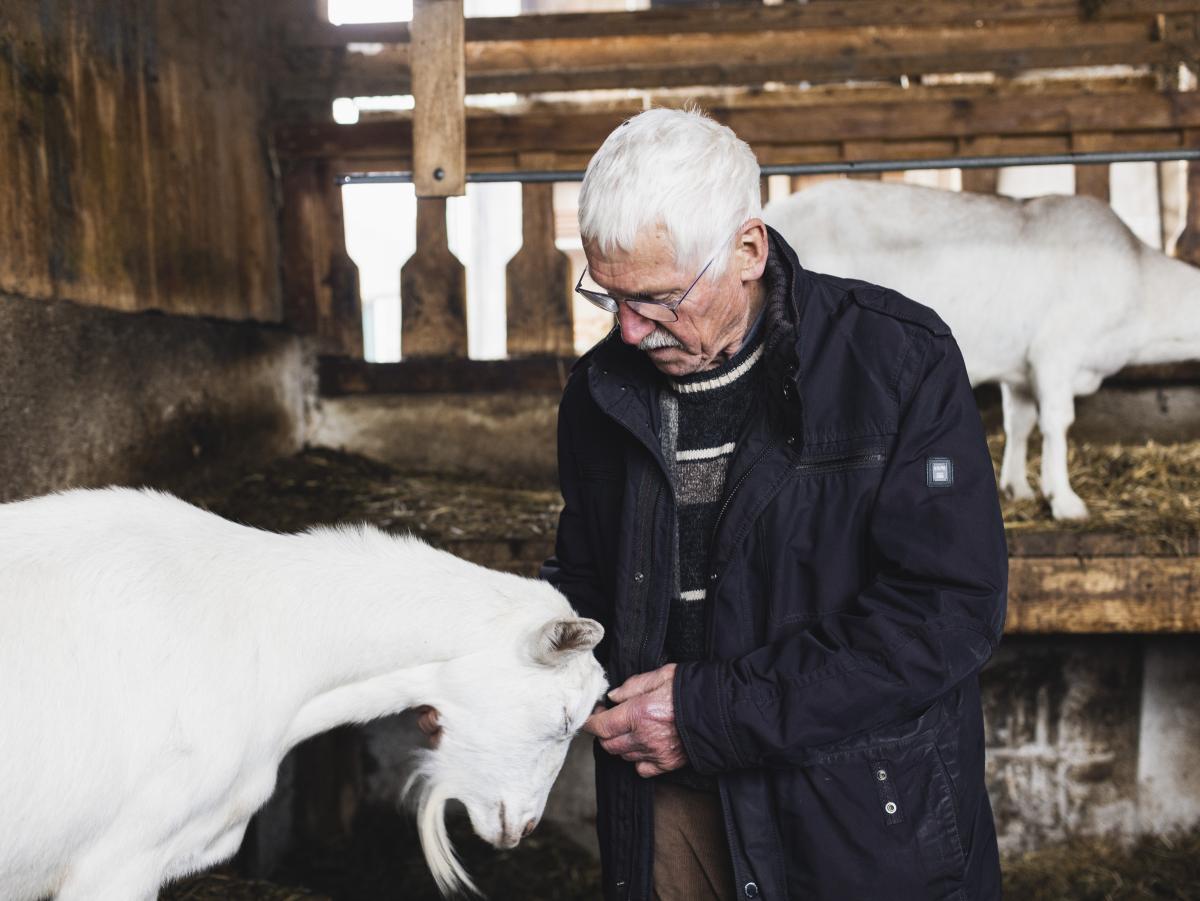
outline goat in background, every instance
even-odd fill
[[[1087,517],[1087,507],[1071,488],[1067,467],[1067,432],[1074,419],[1074,397],[1095,392],[1105,377],[1128,365],[1170,363],[1200,358],[1200,270],[1141,243],[1108,205],[1086,196],[1045,196],[1029,200],[947,191],[902,184],[841,180],[821,183],[768,206],[763,216],[794,248],[805,268],[878,283],[931,306],[950,326],[962,350],[972,384],[1000,382],[1006,438],[999,487],[1018,499],[1034,497],[1026,472],[1028,438],[1036,424],[1043,435],[1041,486],[1056,519]]]
[[[161,883],[214,865],[236,853],[251,814],[271,795],[281,759],[298,742],[333,727],[431,704],[441,725],[436,750],[422,750],[415,778],[420,836],[429,866],[443,892],[472,886],[448,842],[443,813],[450,798],[463,801],[475,832],[496,847],[512,847],[536,825],[572,738],[606,688],[603,671],[590,652],[603,635],[599,623],[576,617],[565,598],[546,583],[484,569],[407,537],[390,536],[370,527],[320,528],[296,535],[274,534],[231,523],[167,495],[126,489],[69,492],[0,506],[0,895],[7,901],[154,901]]]

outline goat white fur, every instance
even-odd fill
[[[767,206],[763,216],[793,246],[805,268],[886,285],[934,308],[952,329],[964,356],[972,383],[1000,382],[1006,435],[1000,487],[1019,499],[1034,496],[1026,474],[1027,441],[1035,423],[1044,435],[1040,486],[1056,518],[1085,518],[1088,509],[1070,487],[1067,466],[1067,432],[1074,419],[1074,397],[1096,392],[1103,378],[1128,365],[1176,362],[1200,357],[1200,271],[1142,244],[1106,204],[1085,196],[1046,196],[1024,201],[899,184],[845,180],[822,183]]]
[[[442,815],[447,798],[462,800],[477,834],[498,847],[513,847],[537,821],[573,736],[605,689],[604,673],[590,652],[603,633],[597,622],[576,617],[565,598],[546,583],[484,569],[407,537],[390,536],[370,527],[320,528],[296,535],[274,534],[235,524],[164,494],[123,489],[69,492],[0,506],[0,898],[27,901],[51,895],[61,901],[153,901],[162,882],[211,866],[236,852],[251,814],[271,795],[281,758],[296,743],[339,724],[361,722],[426,703],[437,707],[442,733],[436,751],[422,751],[417,783],[420,832],[429,864],[443,892],[472,885],[449,846]]]

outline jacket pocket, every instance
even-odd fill
[[[797,474],[803,476],[813,476],[858,469],[882,468],[886,461],[886,452],[881,448],[870,448],[858,450],[833,452],[802,457],[796,468]]]

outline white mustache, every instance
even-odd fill
[[[639,342],[638,346],[639,350],[646,351],[666,347],[682,347],[681,343],[670,333],[660,327],[656,327],[652,332],[647,335]]]

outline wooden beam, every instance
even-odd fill
[[[406,359],[399,363],[371,363],[339,356],[324,356],[319,359],[319,391],[322,396],[329,397],[364,394],[458,394],[528,392],[556,395],[562,392],[574,357],[530,357],[506,360],[434,360]]]
[[[416,250],[401,270],[401,347],[404,357],[467,357],[466,299],[466,269],[449,249],[446,225],[446,198],[417,198]]]
[[[416,0],[413,13],[412,76],[411,91],[414,97],[413,128],[414,183],[418,197],[442,197],[465,194],[466,157],[465,152],[465,76],[463,24],[463,0]]]
[[[936,28],[899,26],[847,29],[673,35],[665,48],[662,36],[641,34],[607,38],[558,38],[551,40],[482,42],[466,44],[466,90],[469,94],[639,88],[884,79],[927,74],[982,71],[1013,73],[1034,69],[1177,63],[1195,55],[1196,44],[1162,40],[1154,32],[1152,19],[1087,22],[1072,20]],[[341,60],[330,90],[331,74],[306,68],[283,88],[286,95],[306,96],[318,91],[332,97],[412,93],[409,47],[399,45],[374,54],[350,53]]]
[[[523,243],[506,268],[507,349],[510,356],[570,356],[574,350],[571,268],[569,257],[556,247],[552,183],[522,184]],[[544,153],[521,156],[520,164],[523,168],[542,169],[552,167],[553,159]]]
[[[963,154],[1066,152],[1072,150],[1072,134],[1098,132],[1097,149],[1120,150],[1184,147],[1183,129],[1200,128],[1200,92],[1149,93],[1118,91],[1110,93],[1040,93],[1012,96],[942,93],[907,102],[881,100],[739,108],[714,106],[710,112],[751,144],[763,164],[839,159],[841,142],[875,142],[879,158],[925,158]],[[482,115],[468,117],[466,127],[469,169],[496,171],[516,169],[518,153],[554,152],[556,167],[579,168],[630,111],[620,109],[531,111],[520,116]],[[276,142],[280,155],[332,158],[351,169],[399,167],[412,152],[412,127],[406,120],[365,122],[350,126],[320,123],[280,127]],[[987,136],[988,142],[976,144],[975,139]],[[915,146],[897,150],[908,141]]]
[[[1087,9],[1077,0],[1008,0],[999,3],[974,0],[929,0],[908,3],[891,0],[811,0],[807,4],[677,9],[656,9],[631,12],[542,14],[511,17],[483,17],[467,19],[465,33],[467,43],[566,39],[603,39],[637,35],[724,34],[778,32],[825,28],[876,28],[886,26],[952,26],[983,27],[999,23],[1059,19],[1067,21],[1113,21],[1135,17],[1150,22],[1158,15],[1200,12],[1198,0],[1106,0]],[[315,27],[302,24],[288,29],[287,42],[290,46],[339,47],[351,43],[408,43],[411,36],[407,22]]]
[[[1200,557],[1121,556],[1083,558],[1040,557],[1010,558],[1008,615],[1005,632],[1019,634],[1172,633],[1200,631],[1200,604],[1196,603],[1196,586],[1200,584]]]

